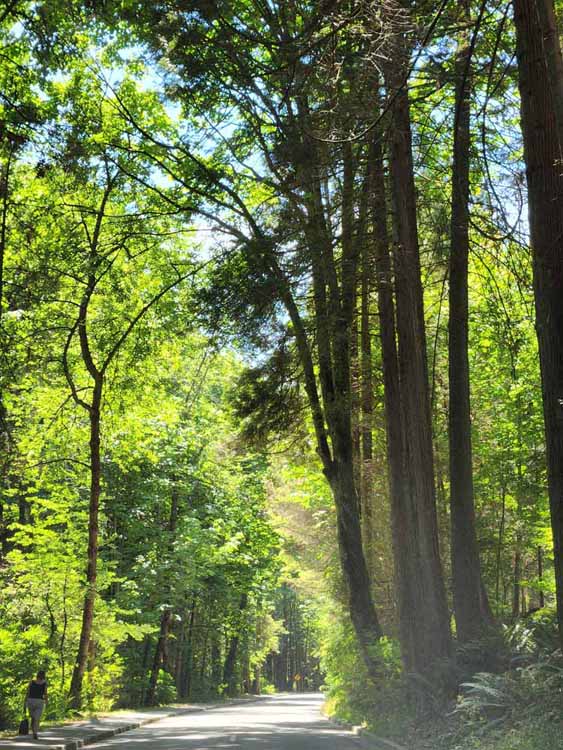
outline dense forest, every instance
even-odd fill
[[[554,750],[560,747],[563,685],[563,290],[563,5],[546,0],[0,0],[0,729],[17,723],[26,683],[39,667],[49,670],[51,719],[128,706],[143,706],[273,691],[326,690],[328,712],[409,748]]]

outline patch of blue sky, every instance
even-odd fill
[[[7,31],[6,34],[7,37],[11,37],[16,40],[24,38],[27,32],[24,23],[20,20],[16,20],[12,25]]]

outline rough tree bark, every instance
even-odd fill
[[[178,693],[180,698],[187,698],[191,697],[192,680],[194,657],[194,633],[197,608],[197,597],[193,595],[188,626],[188,630],[184,646],[184,651]],[[219,679],[216,684],[219,685]]]
[[[4,272],[6,248],[8,219],[10,174],[13,152],[10,144],[6,158],[2,160],[0,175],[0,197],[2,201],[2,206],[0,212],[0,344],[4,346],[3,312],[4,298]],[[0,488],[3,488],[8,476],[10,459],[11,445],[8,415],[4,402],[3,383],[0,381],[0,454],[2,458],[0,469]],[[2,496],[0,496],[0,563],[8,549],[8,522],[4,517],[4,504]]]
[[[563,226],[563,179],[559,162],[560,154],[554,98],[550,86],[546,85],[548,78],[546,55],[534,0],[514,0],[514,16],[517,35],[517,50],[521,104],[521,115],[528,194],[530,237],[533,259],[533,273],[537,334],[539,347],[546,443],[549,497],[554,546],[554,561],[558,618],[560,637],[563,646],[563,357]]]
[[[521,608],[521,598],[522,588],[520,583],[522,576],[522,565],[521,542],[520,535],[517,535],[516,544],[516,548],[514,558],[512,592],[512,618],[516,619],[520,616]]]
[[[236,691],[235,676],[235,667],[239,649],[240,637],[238,630],[240,623],[237,623],[237,630],[231,637],[225,660],[223,672],[223,682],[225,686],[225,691],[227,695],[234,695]],[[248,602],[248,595],[244,592],[241,596],[239,604],[239,619],[246,609]]]
[[[359,380],[358,393],[358,440],[360,469],[358,482],[361,505],[361,516],[368,569],[372,576],[376,576],[377,560],[375,552],[376,540],[376,533],[373,485],[373,430],[374,386],[372,352],[372,337],[371,302],[374,272],[373,263],[373,245],[368,234],[368,227],[371,193],[370,176],[372,164],[368,163],[368,168],[363,180],[356,234],[356,239],[359,255],[359,310],[355,313],[359,320],[359,357],[358,376]]]
[[[300,105],[300,119],[298,131],[302,133],[309,158],[306,163],[296,162],[295,167],[304,190],[304,206],[297,211],[310,255],[312,273],[315,333],[313,346],[290,286],[273,253],[268,254],[267,261],[278,284],[278,291],[290,317],[300,360],[317,440],[317,450],[335,502],[341,566],[349,597],[349,610],[364,662],[371,679],[378,679],[378,667],[372,653],[372,645],[383,635],[372,597],[370,579],[363,544],[360,516],[360,496],[355,482],[352,428],[351,365],[351,341],[359,252],[348,223],[343,228],[340,278],[333,248],[334,244],[324,211],[317,144],[311,134],[313,130],[305,100]],[[317,365],[313,361],[312,348],[317,350]],[[346,188],[350,191],[353,180],[348,180]],[[350,203],[354,197],[346,195],[345,202]]]
[[[156,701],[156,691],[160,667],[166,664],[167,656],[167,646],[172,618],[172,610],[169,604],[166,604],[161,616],[159,636],[156,645],[155,650],[148,688],[145,699],[145,703],[148,707],[154,705]],[[173,552],[175,535],[176,531],[178,518],[179,500],[178,490],[176,478],[172,477],[172,485],[170,511],[168,522],[168,552],[170,556]],[[166,593],[170,595],[171,591],[168,585]]]
[[[559,146],[559,160],[563,159],[563,58],[561,50],[559,33],[553,0],[536,0],[537,11],[543,34],[543,42],[547,71],[553,99],[553,104],[557,127]]]
[[[543,550],[541,546],[538,546],[537,551],[537,557],[538,579],[539,584],[542,585],[543,583]],[[545,595],[542,587],[538,592],[538,599],[540,608],[545,608]]]
[[[92,633],[96,593],[99,524],[99,505],[101,489],[100,423],[103,386],[103,378],[98,374],[95,379],[91,404],[89,406],[90,432],[90,489],[89,500],[86,590],[83,606],[81,632],[76,662],[73,671],[69,693],[70,705],[75,708],[80,708],[81,702],[82,685],[88,662],[89,646]]]
[[[325,396],[326,412],[322,407],[318,395],[311,352],[302,321],[294,301],[287,289],[287,284],[282,282],[282,296],[294,327],[296,341],[305,377],[305,385],[311,408],[317,436],[317,449],[323,465],[323,470],[331,488],[337,512],[337,526],[341,567],[348,591],[350,614],[364,662],[372,680],[378,677],[377,663],[371,652],[371,647],[383,635],[372,598],[369,575],[363,547],[360,517],[359,496],[354,480],[354,472],[350,407],[348,346],[341,336],[336,339],[334,348],[340,345],[339,392],[334,393],[332,365],[321,365],[321,371],[330,386]],[[329,445],[325,424],[325,415],[331,441]],[[277,269],[278,278],[282,276]]]
[[[90,427],[89,452],[90,470],[90,490],[89,494],[86,587],[83,606],[81,631],[76,661],[73,670],[69,695],[69,705],[78,710],[81,706],[82,685],[88,662],[89,646],[92,635],[96,594],[99,524],[99,508],[101,489],[101,456],[100,452],[101,414],[105,368],[96,366],[90,344],[88,325],[88,313],[89,305],[96,288],[99,259],[98,248],[107,205],[114,185],[113,181],[109,176],[96,215],[92,234],[87,236],[88,246],[88,268],[84,290],[81,297],[77,317],[68,335],[63,352],[63,366],[67,382],[74,402],[88,412]],[[82,363],[92,382],[92,394],[90,402],[84,401],[78,392],[69,362],[69,351],[75,334],[78,335]]]
[[[404,456],[403,433],[400,415],[400,389],[392,272],[387,224],[387,205],[381,134],[377,132],[370,157],[371,162],[372,224],[374,233],[375,259],[378,297],[379,329],[381,343],[388,473],[391,508],[391,519],[394,556],[394,573],[398,612],[399,635],[405,667],[410,670],[414,665],[415,644],[410,619],[406,616],[412,603],[411,587],[415,579],[415,572],[410,565],[411,557],[403,551],[405,531],[407,527],[407,494],[404,473]]]
[[[215,687],[220,685],[222,674],[221,651],[217,634],[213,632],[212,636],[211,655],[211,663],[212,665],[211,670],[212,682]]]
[[[387,70],[386,85],[393,98],[389,150],[395,236],[394,260],[396,315],[400,393],[400,413],[393,415],[393,419],[400,418],[403,437],[403,471],[406,482],[405,523],[400,544],[395,553],[404,558],[405,572],[413,576],[412,565],[416,559],[416,577],[410,586],[410,606],[403,606],[400,617],[407,620],[401,627],[410,631],[411,650],[404,654],[408,668],[421,673],[428,673],[437,660],[450,654],[451,643],[447,602],[439,550],[434,481],[432,435],[422,288],[420,266],[408,91],[399,61],[408,57],[399,39],[394,59],[395,65]]]
[[[452,183],[449,278],[449,448],[452,585],[457,637],[462,642],[478,638],[490,623],[488,602],[483,584],[475,524],[470,405],[470,385],[468,347],[468,297],[470,150],[470,114],[472,79],[472,46],[467,37],[461,41],[457,56]],[[468,9],[465,4],[464,16],[469,16]]]
[[[167,657],[167,646],[172,614],[172,612],[168,607],[163,613],[161,617],[159,635],[154,654],[148,688],[145,698],[144,704],[147,706],[152,706],[156,704],[156,692],[159,672],[162,665],[166,663]]]
[[[361,379],[361,448],[362,470],[362,494],[364,501],[366,528],[371,535],[373,520],[370,499],[373,482],[373,427],[374,389],[372,351],[372,329],[370,311],[373,271],[373,259],[370,252],[369,243],[365,240],[362,244],[362,251],[360,321]]]

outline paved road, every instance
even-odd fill
[[[270,696],[262,700],[244,705],[229,706],[211,711],[168,718],[94,745],[92,750],[206,750],[210,749],[239,750],[358,750],[359,744],[354,735],[332,724],[319,713],[324,699],[320,694],[286,695]]]

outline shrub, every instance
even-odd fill
[[[394,639],[384,638],[372,646],[374,656],[380,667],[381,676],[376,685],[371,682],[358,649],[353,627],[347,622],[333,620],[323,634],[321,653],[321,665],[326,674],[324,689],[327,695],[327,713],[341,720],[353,724],[368,724],[371,728],[384,735],[393,736],[407,720],[410,714],[407,697],[409,692],[407,684],[401,675],[402,669],[399,647]]]

